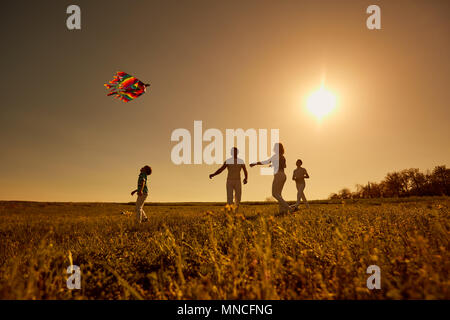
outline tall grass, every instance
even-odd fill
[[[0,298],[5,299],[444,299],[450,298],[449,219],[449,198],[436,198],[417,202],[355,202],[332,204],[313,204],[310,210],[304,209],[293,215],[276,216],[276,205],[245,205],[241,213],[236,214],[217,206],[150,206],[145,209],[151,221],[137,226],[134,218],[118,214],[124,210],[130,210],[131,206],[116,204],[73,204],[0,202]],[[67,268],[72,261],[81,268],[81,290],[70,290],[66,288]],[[368,290],[366,268],[373,263],[381,268],[381,290]]]

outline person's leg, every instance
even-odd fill
[[[145,202],[148,196],[148,194],[143,194],[143,196],[141,197],[143,197],[141,209],[141,221],[146,220],[148,219],[145,213],[143,207],[144,209]]]
[[[143,200],[142,202],[143,197],[139,195],[138,196],[136,202],[136,220],[139,224],[141,220],[141,217],[140,217],[143,204]]]
[[[301,183],[296,183],[297,191],[297,199],[296,206],[299,206],[304,196],[303,191],[305,187],[305,183],[299,182]]]
[[[227,196],[227,203],[228,205],[232,205],[233,203],[233,185],[232,180],[227,180],[226,184]]]
[[[289,206],[287,202],[282,198],[282,190],[284,186],[286,179],[286,175],[282,172],[278,172],[280,173],[275,174],[272,186],[272,195],[279,203],[280,213],[283,213],[288,211],[289,210]]]
[[[238,210],[241,200],[242,188],[241,181],[236,179],[234,187],[235,191],[235,199],[236,211]]]
[[[282,207],[283,207],[285,211],[289,211],[289,205],[282,197],[282,191],[284,187],[285,183],[287,179],[286,175],[283,172],[281,179],[282,179],[280,183],[280,189],[279,193],[281,198]]]
[[[297,200],[295,206],[296,208],[300,205],[301,201],[301,195],[300,184],[297,183],[296,185],[297,191]]]
[[[300,195],[302,200],[305,204],[308,209],[309,207],[309,206],[308,202],[304,193],[305,185],[305,184],[304,182],[301,186],[301,190],[300,188],[301,192],[300,192],[301,194]],[[299,203],[299,200],[298,201]]]
[[[143,208],[147,195],[145,194],[138,196],[136,203],[136,218],[138,223],[140,223],[142,221],[143,213]],[[145,216],[145,213],[144,214]]]
[[[148,218],[144,210],[145,200],[147,199],[148,195],[148,194],[143,195],[145,196],[144,203],[143,201],[141,212],[142,212],[141,216],[143,222],[148,221]]]
[[[297,201],[296,206],[298,207],[302,201],[304,202],[307,208],[309,208],[309,205],[306,199],[306,197],[304,193],[305,185],[304,181],[303,183],[298,183],[297,186],[297,191],[298,189],[297,196]]]

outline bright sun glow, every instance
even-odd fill
[[[320,120],[321,119],[328,114],[335,108],[336,104],[336,98],[332,93],[321,87],[320,89],[312,93],[309,97],[307,101],[307,106],[308,110]]]

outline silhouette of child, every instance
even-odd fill
[[[147,165],[140,169],[140,173],[138,178],[137,189],[131,192],[131,195],[134,195],[137,191],[138,197],[136,203],[136,218],[138,223],[145,222],[149,220],[143,209],[146,200],[148,196],[147,176],[152,174],[152,170],[150,166]]]
[[[292,179],[296,182],[297,192],[297,201],[295,205],[293,206],[294,210],[298,210],[298,206],[300,205],[302,199],[305,204],[308,209],[309,205],[307,201],[306,197],[304,193],[305,185],[305,179],[310,177],[309,176],[305,168],[302,167],[302,160],[298,159],[296,163],[297,168],[294,170]]]

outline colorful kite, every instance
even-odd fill
[[[111,91],[107,94],[108,96],[115,95],[115,97],[125,102],[128,102],[135,99],[146,92],[146,87],[150,86],[149,84],[145,84],[136,78],[124,72],[121,71],[117,72],[112,81],[104,86]]]

